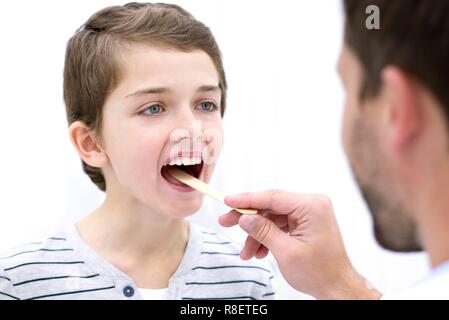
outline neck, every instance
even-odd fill
[[[415,207],[419,210],[417,217],[418,226],[422,243],[429,256],[432,267],[435,267],[444,262],[449,260],[449,197],[447,193],[449,189],[449,170],[444,170],[440,166],[434,172],[423,186],[424,192],[418,197],[420,203]]]
[[[186,247],[188,236],[188,225],[185,220],[171,218],[165,215],[153,212],[134,199],[117,198],[108,194],[102,206],[89,215],[78,224],[78,228],[81,235],[94,249],[119,268],[129,274],[140,268],[146,267],[150,264],[154,265],[156,261],[164,261],[168,266],[158,266],[170,270],[175,270],[183,255]]]

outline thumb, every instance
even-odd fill
[[[253,216],[247,215],[242,215],[239,220],[239,224],[242,229],[246,232],[253,238],[268,248],[276,256],[278,252],[282,254],[282,248],[286,248],[291,239],[287,234],[276,226],[274,222],[262,216],[258,215]]]

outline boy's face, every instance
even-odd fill
[[[119,84],[108,96],[104,106],[101,134],[104,148],[109,160],[106,166],[102,168],[107,184],[108,195],[121,202],[129,201],[131,205],[146,207],[153,212],[174,217],[182,217],[196,212],[200,207],[203,197],[201,193],[178,183],[167,175],[164,166],[173,161],[186,164],[201,159],[201,164],[190,167],[190,171],[203,181],[208,182],[212,174],[215,164],[212,158],[207,159],[207,154],[217,157],[222,147],[222,121],[220,113],[221,93],[219,86],[219,75],[210,57],[203,51],[182,52],[175,49],[171,49],[140,45],[133,45],[122,57],[120,80]]]

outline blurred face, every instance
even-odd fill
[[[203,195],[171,177],[167,172],[170,166],[176,167],[206,182],[209,181],[222,146],[222,123],[220,114],[221,94],[219,87],[219,75],[210,57],[202,51],[184,52],[172,49],[133,45],[122,57],[122,62],[120,83],[110,94],[105,102],[101,135],[104,149],[110,162],[103,170],[106,179],[108,196],[116,197],[120,201],[128,201],[136,205],[143,205],[156,214],[167,215],[171,217],[183,217],[197,211],[200,207]]]
[[[345,45],[341,52],[338,67],[345,90],[344,117],[342,132],[343,145],[356,180],[373,217],[375,236],[377,240],[384,248],[396,251],[416,251],[421,249],[417,235],[416,228],[406,207],[407,199],[401,199],[401,190],[395,179],[395,172],[391,169],[388,152],[383,143],[383,135],[385,131],[382,116],[382,100],[381,96],[361,101],[360,95],[363,78],[361,65],[349,48]]]

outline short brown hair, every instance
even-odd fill
[[[388,65],[395,65],[414,77],[429,89],[443,106],[443,111],[449,122],[449,0],[344,0],[344,8],[346,17],[345,40],[362,64],[364,76],[360,95],[362,99],[370,98],[377,95],[381,85],[380,72]],[[380,17],[380,29],[368,30],[365,25],[367,17],[366,8],[371,5],[379,7]]]
[[[118,84],[120,74],[118,59],[118,53],[126,44],[141,43],[160,46],[166,46],[183,51],[202,50],[210,56],[219,74],[219,85],[222,91],[221,108],[222,117],[225,109],[227,84],[220,51],[218,46],[209,28],[197,20],[189,13],[177,5],[168,4],[138,3],[129,3],[122,6],[114,6],[106,8],[92,15],[84,25],[78,29],[67,45],[64,72],[64,97],[69,125],[78,120],[84,122],[88,127],[96,132],[101,132],[101,125],[103,105],[108,94]],[[106,181],[100,168],[91,167],[82,160],[83,170],[98,187],[102,191],[106,191]]]

